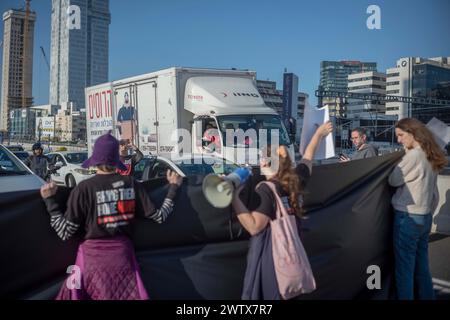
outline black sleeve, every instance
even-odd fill
[[[156,209],[149,195],[144,188],[140,183],[135,183],[135,187],[137,202],[137,215],[143,216],[154,221],[158,223],[164,222],[173,211],[174,203],[173,199],[174,199],[178,185],[170,184],[168,192],[160,208]]]
[[[264,184],[262,184],[258,186],[255,191],[258,196],[260,200],[259,206],[254,210],[259,212],[267,216],[271,219],[275,219],[276,215],[275,199],[274,198],[271,190]]]
[[[300,179],[300,184],[302,189],[304,189],[310,178],[311,174],[311,173],[307,165],[301,163],[299,164],[298,164],[295,170]]]
[[[85,210],[82,206],[85,202],[82,197],[82,193],[79,188],[76,187],[70,194],[67,204],[67,209],[65,213],[61,212],[58,204],[55,198],[51,197],[44,199],[47,210],[51,217],[51,226],[62,240],[67,240],[74,235],[85,220],[84,214]]]

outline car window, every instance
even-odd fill
[[[144,180],[144,175],[146,168],[148,168],[154,160],[147,158],[143,158],[142,160],[137,163],[134,167],[134,171],[133,175],[136,180]]]
[[[25,168],[23,164],[22,164],[11,156],[2,148],[0,148],[0,174],[29,174],[29,173]]]
[[[199,164],[192,163],[190,164],[184,163],[180,163],[178,166],[183,172],[186,176],[197,175],[206,175],[214,172],[211,165],[203,163]]]
[[[55,163],[60,162],[62,162],[64,166],[66,163],[62,156],[58,154],[57,156],[56,154]]]
[[[227,174],[231,173],[239,167],[235,164],[223,162],[217,162],[212,165],[211,166],[215,174],[223,174],[227,175]]]
[[[28,152],[24,151],[25,152],[14,152],[14,153],[19,159],[23,161],[27,159],[29,156]]]
[[[24,148],[22,146],[18,145],[19,146],[7,146],[8,150],[13,151],[11,152],[20,151],[24,151]]]
[[[232,172],[239,167],[239,166],[231,162],[227,161],[223,159],[217,159],[213,160],[209,159],[206,162],[204,159],[202,163],[195,163],[193,160],[192,163],[188,163],[180,161],[175,162],[180,169],[186,176],[193,175],[206,175],[211,173],[218,174],[228,174]]]
[[[170,170],[170,166],[166,163],[162,161],[158,160],[157,160],[153,166],[151,172],[149,176],[149,179],[161,178],[166,176],[166,173],[169,168]]]
[[[67,162],[74,164],[80,164],[84,162],[87,158],[87,153],[85,152],[81,152],[77,153],[69,153],[65,155]]]
[[[56,163],[55,162],[55,154],[47,154],[45,155],[49,158],[49,162],[52,164]]]

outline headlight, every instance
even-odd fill
[[[74,169],[74,172],[84,175],[90,175],[96,172],[93,172],[93,170],[89,170],[81,168],[78,168]]]

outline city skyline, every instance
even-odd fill
[[[240,3],[236,1],[220,1],[212,3],[205,1],[149,1],[126,2],[112,1],[110,5],[111,20],[109,46],[109,80],[150,72],[172,66],[186,66],[212,68],[229,68],[248,69],[256,71],[259,79],[276,81],[279,89],[282,85],[284,67],[299,76],[299,90],[308,94],[313,104],[316,100],[314,94],[320,80],[320,62],[326,60],[336,61],[345,60],[375,61],[381,73],[395,66],[396,61],[402,57],[415,56],[429,57],[450,56],[450,44],[444,36],[445,30],[450,30],[450,22],[445,16],[450,10],[450,2],[444,0],[424,1],[361,1],[357,3],[344,0],[337,3],[326,1],[304,2],[283,1],[279,2],[265,1]],[[33,97],[36,105],[49,103],[50,76],[41,53],[40,46],[44,47],[48,60],[50,55],[51,0],[32,1],[31,7],[37,14],[35,38],[33,81]],[[379,5],[381,10],[381,30],[369,30],[365,24],[369,15],[365,11],[370,4]],[[0,5],[1,13],[12,7],[20,7],[23,2],[16,0],[4,0]],[[3,35],[3,24],[0,31]]]

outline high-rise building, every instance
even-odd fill
[[[386,74],[370,71],[371,72],[355,73],[348,76],[348,93],[367,93],[385,95],[386,93]],[[385,115],[385,103],[381,101],[368,101],[357,99],[350,99],[346,105],[345,118],[366,117],[374,117],[380,114]]]
[[[425,59],[418,57],[406,57],[398,60],[396,67],[387,69],[386,95],[411,97],[418,98],[433,98],[443,100],[450,100],[450,57],[441,57]],[[394,115],[398,115],[399,119],[407,117],[413,117],[418,119],[425,123],[429,121],[432,117],[436,117],[445,123],[450,124],[450,106],[437,103],[435,105],[414,103],[392,102],[386,102],[386,114]]]
[[[298,76],[292,73],[285,72],[283,76],[283,112],[282,116],[284,120],[288,120],[290,118],[295,118],[297,113],[296,109],[298,97]]]
[[[3,41],[2,86],[0,121],[0,130],[11,131],[12,119],[15,114],[15,110],[24,107],[29,108],[32,104],[32,85],[33,51],[34,25],[36,18],[35,12],[22,10],[8,10],[3,15],[4,28]],[[23,125],[25,131],[19,130],[19,134],[27,134],[26,130],[29,126]],[[20,109],[18,114],[22,115]],[[24,114],[28,114],[25,110]]]
[[[319,90],[332,91],[337,91],[346,93],[348,88],[348,76],[351,74],[373,71],[377,71],[377,63],[373,62],[349,61],[322,61],[320,65],[320,81]],[[334,100],[336,99],[324,98],[319,100],[319,104],[320,106],[328,104],[330,108],[330,115],[333,116],[340,115],[340,110],[336,110],[338,103]]]
[[[283,95],[283,90],[277,90],[275,81],[263,80],[257,80],[257,88],[266,105],[272,108],[282,117],[284,112]],[[297,105],[295,114],[296,124],[296,138],[297,142],[299,142],[301,130],[303,123],[303,121],[305,106],[309,97],[307,93],[299,92],[297,94]]]
[[[85,87],[108,81],[109,40],[109,25],[111,20],[109,10],[109,0],[52,0],[51,55],[50,88],[50,104],[72,107],[76,110],[85,109]],[[76,23],[70,24],[79,18],[79,29]],[[73,10],[71,6],[77,6],[79,11]]]

